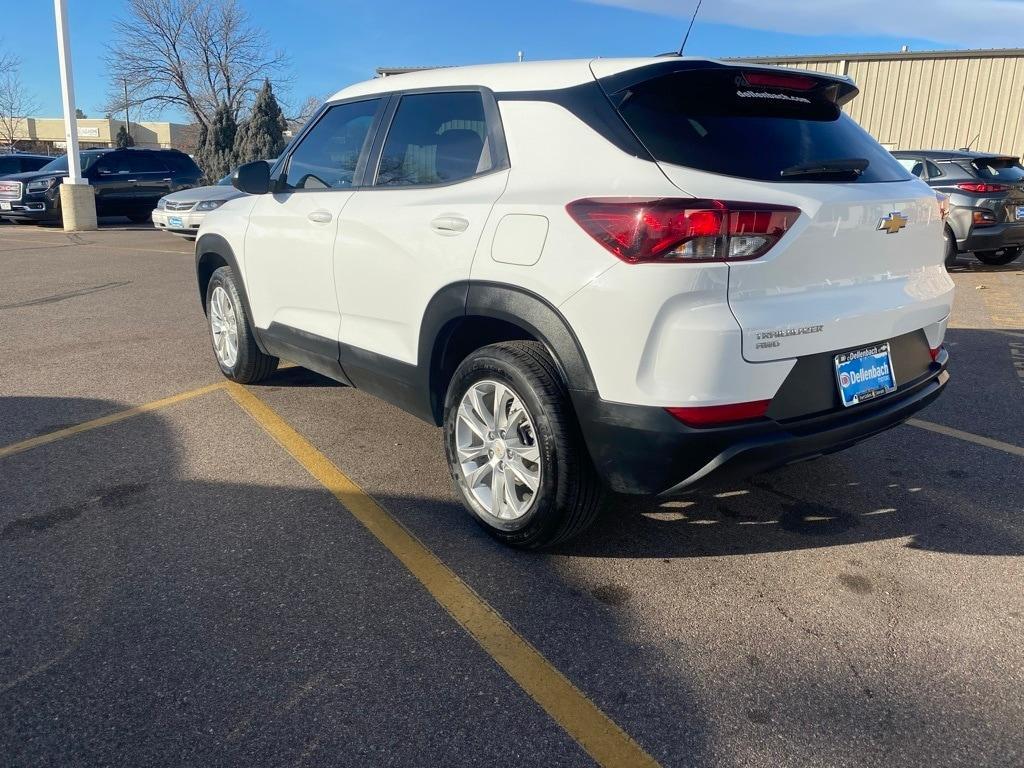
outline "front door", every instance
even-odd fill
[[[131,173],[127,152],[112,152],[100,156],[88,171],[89,180],[95,191],[97,214],[102,215],[122,215],[125,211],[133,208],[135,196],[135,179]]]
[[[337,105],[326,109],[289,155],[272,193],[257,197],[251,212],[245,239],[244,270],[255,325],[279,340],[337,359],[337,342],[340,317],[333,265],[333,254],[340,216],[353,194],[352,188],[358,181],[382,98]]]

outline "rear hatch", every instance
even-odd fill
[[[767,361],[851,348],[885,340],[941,321],[948,315],[952,284],[943,266],[942,222],[934,191],[907,171],[840,108],[858,92],[849,80],[813,73],[682,59],[603,76],[599,59],[593,69],[616,108],[671,181],[685,194],[697,198],[797,207],[802,213],[772,250],[751,261],[730,261],[728,303],[742,331],[744,357],[750,361]]]
[[[979,199],[978,207],[986,207],[995,212],[998,222],[1013,222],[1024,221],[1024,170],[1015,156],[979,156],[969,162],[969,171],[981,181],[982,187],[973,187],[980,192],[972,192],[969,183],[962,190],[978,195]]]

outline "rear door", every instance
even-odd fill
[[[869,344],[938,323],[948,315],[952,284],[943,266],[942,223],[934,192],[909,172],[839,108],[857,92],[848,81],[803,72],[713,65],[697,69],[682,69],[629,85],[609,95],[672,182],[693,197],[795,206],[803,213],[770,252],[755,260],[729,262],[729,305],[742,330],[744,357],[750,361],[775,360]]]
[[[343,212],[335,258],[336,280],[342,314],[341,342],[416,365],[420,326],[427,304],[438,290],[448,284],[469,278],[473,256],[490,211],[506,186],[508,166],[493,97],[487,90],[464,89],[447,92],[414,93],[396,97],[372,186],[358,191]]]

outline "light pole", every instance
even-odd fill
[[[60,67],[68,162],[68,173],[60,187],[60,199],[64,230],[69,231],[97,229],[97,224],[94,192],[82,175],[78,141],[69,35],[65,0],[54,0],[59,63]]]

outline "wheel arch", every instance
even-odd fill
[[[197,239],[195,247],[196,273],[200,302],[205,314],[206,311],[206,297],[208,286],[214,272],[223,265],[231,268],[237,283],[246,315],[250,320],[254,337],[260,350],[267,353],[259,330],[255,325],[243,275],[232,248],[225,238],[216,234],[204,234]]]
[[[507,284],[471,281],[448,285],[433,296],[425,312],[419,341],[419,358],[426,374],[430,412],[436,424],[441,424],[447,387],[456,368],[472,351],[486,345],[511,340],[533,340],[544,345],[569,390],[596,390],[592,373],[580,343],[566,320],[550,302],[532,291]]]

